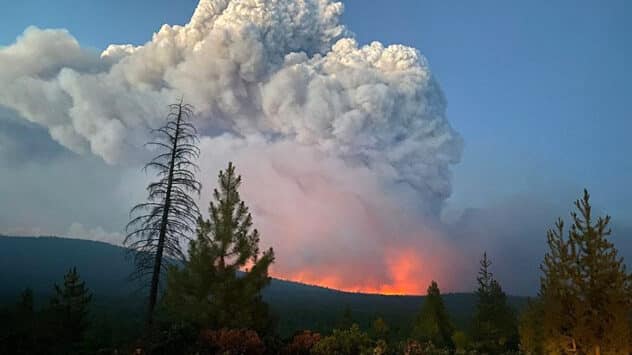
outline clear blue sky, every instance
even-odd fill
[[[381,1],[349,0],[345,2],[345,23],[363,43],[375,40],[387,43],[400,43],[416,47],[427,57],[446,94],[449,104],[448,113],[454,126],[465,138],[463,161],[455,169],[455,189],[451,204],[464,207],[485,205],[515,193],[532,193],[534,189],[553,190],[562,186],[578,195],[581,188],[589,187],[596,201],[616,217],[632,222],[632,142],[632,70],[629,66],[632,56],[632,2],[624,0],[594,1],[427,1],[415,0]],[[110,43],[144,43],[162,23],[183,24],[189,19],[197,0],[168,1],[164,0],[136,1],[23,0],[3,7],[0,13],[0,45],[8,45],[30,24],[45,28],[66,28],[85,46],[103,48]]]

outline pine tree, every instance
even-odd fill
[[[55,325],[55,331],[57,339],[57,343],[69,353],[79,345],[89,325],[89,306],[92,299],[92,296],[89,290],[81,279],[75,267],[72,267],[64,277],[64,283],[61,287],[55,283],[54,288],[55,293],[51,301],[51,312]]]
[[[516,348],[518,340],[516,315],[513,310],[508,304],[507,297],[498,281],[494,279],[493,275],[490,270],[491,263],[485,252],[480,263],[481,265],[477,279],[479,286],[476,293],[478,299],[474,317],[472,333],[474,344],[480,351],[492,354],[498,354]]]
[[[165,304],[172,314],[182,319],[192,321],[202,327],[215,328],[248,328],[263,332],[267,330],[270,325],[267,306],[262,300],[261,291],[269,282],[268,269],[274,260],[274,254],[271,248],[262,253],[259,249],[259,232],[252,228],[253,222],[248,208],[241,199],[238,190],[241,183],[241,176],[236,175],[234,165],[229,162],[228,169],[219,173],[219,188],[214,190],[214,200],[210,204],[208,220],[198,219],[197,240],[190,242],[189,258],[183,268],[172,267],[168,274]]]
[[[151,326],[158,295],[161,273],[168,268],[169,261],[185,258],[180,245],[181,240],[188,240],[199,215],[198,208],[192,194],[199,194],[201,187],[194,174],[198,168],[195,162],[199,155],[197,132],[194,126],[190,121],[193,114],[193,106],[181,103],[169,105],[170,111],[167,117],[167,123],[162,127],[152,131],[156,136],[156,140],[146,145],[156,148],[160,153],[145,166],[145,170],[152,169],[156,171],[159,180],[148,185],[148,202],[136,205],[129,214],[136,215],[127,225],[128,234],[123,242],[133,254],[136,268],[135,277],[149,280],[148,306],[146,321],[147,327]]]
[[[414,337],[419,340],[425,342],[432,342],[433,345],[440,347],[454,347],[451,339],[454,329],[442,299],[440,291],[436,282],[433,280],[427,290],[427,295],[424,301],[421,311],[416,320],[413,332]]]
[[[541,268],[543,273],[539,295],[542,303],[542,323],[543,343],[541,347],[548,353],[563,353],[576,346],[573,339],[573,330],[579,305],[578,291],[573,284],[574,275],[570,275],[575,271],[572,265],[577,253],[574,245],[564,238],[564,222],[559,218],[554,229],[547,231],[547,242],[549,250],[545,255]]]
[[[548,233],[549,250],[546,255],[542,266],[543,274],[540,293],[544,309],[544,329],[545,345],[549,351],[562,351],[571,344],[576,347],[579,352],[597,354],[626,354],[630,352],[630,317],[632,313],[632,276],[627,273],[623,259],[619,257],[616,249],[609,239],[611,232],[609,228],[610,216],[593,218],[589,194],[585,189],[583,197],[574,204],[577,211],[571,213],[573,223],[565,239],[563,235],[564,225],[560,219],[556,224],[556,228]]]

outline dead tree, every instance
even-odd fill
[[[148,308],[146,321],[148,327],[152,325],[154,309],[157,301],[161,274],[173,260],[184,260],[185,256],[181,247],[181,241],[189,239],[194,230],[199,214],[198,206],[191,195],[200,193],[201,185],[196,179],[195,174],[198,168],[195,162],[199,157],[197,132],[190,120],[193,115],[192,105],[181,103],[169,105],[170,112],[167,116],[167,123],[160,128],[152,130],[154,140],[146,144],[156,149],[158,155],[145,165],[144,170],[155,170],[158,181],[150,183],[147,188],[148,194],[147,202],[136,205],[130,212],[131,219],[126,228],[127,234],[124,242],[133,256],[136,269],[134,276],[149,282]]]

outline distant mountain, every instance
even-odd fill
[[[145,292],[129,279],[134,265],[123,248],[102,242],[52,237],[0,237],[0,304],[13,303],[24,288],[29,287],[34,290],[37,303],[42,304],[50,297],[54,283],[60,283],[66,271],[74,265],[95,295],[95,302],[99,308],[113,310],[119,315],[140,318],[144,310],[143,303]],[[279,319],[279,329],[281,334],[286,336],[300,329],[327,330],[339,323],[345,310],[349,310],[354,321],[366,327],[378,316],[383,317],[394,331],[406,332],[423,302],[423,296],[393,296],[351,293],[293,282],[274,279],[264,292],[264,297]],[[466,328],[476,300],[474,294],[444,294],[446,306],[457,326]],[[510,301],[517,307],[521,307],[527,299],[519,297],[511,297]]]

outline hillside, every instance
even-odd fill
[[[50,295],[54,283],[59,282],[68,268],[76,266],[87,285],[93,291],[97,309],[129,318],[140,318],[144,308],[142,304],[144,294],[135,283],[128,280],[134,266],[123,248],[101,242],[51,237],[0,237],[0,304],[13,303],[20,291],[30,286],[36,294],[36,303],[42,304]],[[327,330],[339,323],[345,310],[349,309],[354,320],[367,328],[372,319],[382,315],[395,331],[406,332],[410,323],[424,301],[422,296],[391,296],[350,293],[288,281],[273,279],[269,287],[265,290],[264,297],[279,319],[279,331],[284,337],[299,329]],[[475,302],[474,294],[445,294],[444,301],[457,326],[466,327]],[[525,298],[511,297],[511,303],[518,307],[525,303]]]

